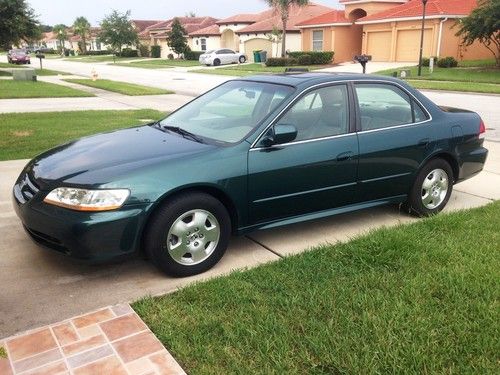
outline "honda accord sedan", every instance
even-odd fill
[[[402,81],[393,78],[348,74],[305,73],[259,76],[229,81],[200,96],[158,122],[79,139],[52,149],[36,157],[26,165],[13,188],[14,206],[29,236],[39,244],[72,257],[93,261],[107,260],[143,252],[162,270],[169,275],[186,276],[206,271],[220,260],[226,250],[231,234],[242,234],[259,229],[275,227],[386,204],[403,204],[407,211],[419,216],[435,215],[447,205],[454,185],[479,173],[483,168],[488,152],[483,146],[485,126],[479,115],[470,111],[438,106]]]

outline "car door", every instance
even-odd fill
[[[358,157],[358,143],[352,115],[352,96],[347,84],[337,84],[310,90],[297,99],[272,125],[249,152],[248,160],[249,208],[250,222],[254,224],[267,222],[293,216],[300,215],[347,205],[355,201]],[[295,140],[285,144],[278,144],[268,147],[263,147],[263,138],[279,125],[292,125],[298,130]]]
[[[358,107],[359,171],[360,201],[367,201],[400,196],[408,194],[419,166],[430,154],[435,146],[435,141],[432,137],[430,116],[423,106],[410,94],[398,85],[391,83],[366,82],[354,84]]]

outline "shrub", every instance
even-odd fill
[[[102,55],[106,55],[113,54],[113,51],[107,50],[89,50],[84,53],[79,54],[81,55],[94,56]]]
[[[160,58],[161,56],[161,47],[158,45],[155,45],[151,46],[151,57],[156,58]]]
[[[426,58],[425,56],[422,60],[422,66],[427,67],[431,66],[430,65],[430,58]],[[431,57],[434,59],[434,63],[436,64],[438,60],[438,58],[436,57]]]
[[[438,66],[442,68],[453,68],[458,66],[458,62],[455,58],[451,57],[444,57],[446,58],[439,59],[437,63]]]
[[[334,51],[298,51],[294,52],[289,52],[288,55],[289,57],[298,59],[300,56],[309,55],[311,60],[310,65],[324,65],[329,64],[332,62],[334,55]]]
[[[299,65],[311,65],[312,61],[311,55],[307,54],[303,54],[303,55],[298,56],[297,60]]]
[[[173,60],[174,59],[174,55],[171,53],[170,52],[167,56],[167,57],[169,60]]]
[[[270,58],[265,62],[266,66],[271,67],[276,67],[289,66],[298,65],[298,60],[295,58],[288,57],[282,58],[284,57],[280,57],[278,58]]]
[[[125,48],[123,49],[122,50],[120,56],[123,57],[138,57],[138,50],[129,48]]]
[[[150,57],[150,51],[149,46],[144,44],[140,44],[139,47],[139,52],[141,57]]]
[[[205,53],[205,51],[197,51],[187,50],[184,54],[184,58],[187,60],[192,60],[197,61],[201,55]]]

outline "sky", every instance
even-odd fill
[[[237,13],[250,13],[262,11],[267,7],[264,0],[169,0],[43,0],[26,0],[39,16],[41,23],[52,25],[60,23],[71,25],[76,17],[85,16],[93,26],[97,26],[104,16],[114,9],[121,11],[131,10],[131,19],[139,19],[163,20],[178,16],[182,16],[191,11],[195,12],[197,16],[210,16],[218,18],[224,18]],[[314,2],[335,8],[338,7],[338,0],[315,0]]]

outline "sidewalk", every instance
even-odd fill
[[[79,76],[42,76],[37,78],[41,81],[52,83],[73,88],[94,94],[96,97],[74,98],[44,98],[22,99],[4,99],[0,100],[0,113],[37,112],[69,111],[86,110],[124,110],[147,109],[153,109],[165,112],[170,112],[178,108],[194,98],[192,96],[173,94],[162,95],[130,96],[90,87],[67,82],[61,79],[83,78]]]
[[[0,357],[0,375],[27,374],[64,374],[87,375],[102,374],[147,375],[159,374],[180,375],[185,373],[180,366],[129,305],[123,304],[105,308],[15,336],[0,341],[0,347],[7,353],[7,358]]]

